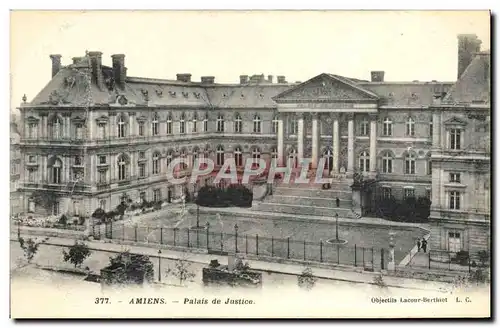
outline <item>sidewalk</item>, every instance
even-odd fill
[[[162,253],[158,254],[158,247],[116,244],[115,243],[100,241],[88,241],[86,243],[91,250],[98,251],[117,252],[121,252],[126,249],[133,253],[142,254],[156,258],[160,255],[161,258],[173,260],[182,259],[192,262],[209,265],[210,261],[216,259],[222,264],[227,265],[228,257],[217,255],[197,253],[190,253],[162,248]],[[354,283],[359,283],[372,284],[375,277],[381,273],[364,272],[357,268],[344,268],[340,267],[324,268],[312,267],[313,273],[316,277],[321,278]],[[450,285],[443,282],[413,279],[409,278],[395,277],[384,275],[384,281],[390,287],[424,290],[439,291],[446,290]],[[295,275],[300,275],[304,269],[304,265],[296,264],[289,264],[263,261],[251,259],[247,261],[252,269],[272,273],[281,273]],[[44,244],[67,247],[74,245],[74,240],[64,238],[50,237]],[[17,236],[11,234],[11,240],[17,240]]]

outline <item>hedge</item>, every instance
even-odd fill
[[[403,222],[427,222],[430,212],[430,208],[431,202],[428,198],[424,197],[415,198],[413,197],[402,200],[399,200],[393,197],[388,198],[379,198],[374,205],[375,214],[381,217],[391,220]]]
[[[208,207],[227,207],[231,206],[244,207],[252,207],[253,193],[248,188],[242,185],[231,185],[225,188],[209,186],[205,186],[199,189],[196,201],[197,205]]]

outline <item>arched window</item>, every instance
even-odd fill
[[[360,154],[359,159],[359,170],[362,172],[368,172],[369,170],[370,163],[369,156],[368,152],[364,151]]]
[[[206,132],[208,131],[208,113],[206,113],[203,121],[203,131]]]
[[[367,136],[369,131],[369,122],[365,119],[363,119],[360,123],[360,135],[363,136]]]
[[[219,145],[216,150],[216,165],[219,166],[223,165],[224,163],[224,149],[222,145]]]
[[[416,168],[416,156],[414,152],[410,152],[406,154],[405,159],[405,174],[415,174]]]
[[[243,159],[242,154],[241,147],[237,146],[234,151],[234,155],[236,166],[239,167],[243,166]]]
[[[259,148],[258,147],[254,147],[252,150],[252,159],[254,164],[258,164],[261,156],[261,152]]]
[[[173,126],[172,119],[172,114],[170,113],[167,114],[166,125],[166,133],[167,135],[171,135],[173,132],[172,124]]]
[[[275,146],[274,145],[271,149],[271,158],[273,159],[277,159],[278,157],[277,147]]]
[[[198,131],[198,127],[197,125],[198,121],[198,117],[197,113],[194,113],[192,123],[192,131],[193,133],[197,133]]]
[[[117,165],[118,163],[118,178],[120,181],[125,180],[128,178],[128,164],[129,166],[128,157],[125,155],[123,154],[118,157]]]
[[[224,118],[222,114],[218,114],[217,121],[217,132],[224,132]]]
[[[156,151],[153,155],[152,160],[152,173],[155,174],[159,174],[160,172],[160,154],[157,152]]]
[[[415,121],[412,117],[408,117],[407,121],[406,122],[406,135],[409,136],[414,136],[415,134]]]
[[[256,114],[254,117],[253,122],[253,132],[256,133],[261,133],[261,120],[260,116]]]
[[[393,157],[391,153],[392,152],[387,151],[383,153],[382,158],[382,169],[383,173],[392,173]]]
[[[159,135],[159,117],[157,113],[155,113],[153,114],[152,125],[152,135],[155,136]]]
[[[383,135],[386,136],[392,136],[392,124],[393,124],[392,120],[388,117],[386,117],[383,122]]]
[[[292,135],[297,135],[298,133],[298,120],[295,118],[290,118],[290,124],[289,128],[290,128],[289,134]]]
[[[277,132],[278,134],[279,119],[278,115],[276,115],[273,117],[272,124],[272,133],[276,134]]]
[[[433,133],[433,116],[430,117],[429,128],[429,135],[432,139]]]
[[[242,131],[242,119],[240,114],[238,112],[235,116],[235,122],[234,129],[235,133],[241,133]]]
[[[118,119],[118,138],[124,138],[126,135],[126,123],[124,118],[123,115],[120,115]]]
[[[185,114],[183,113],[181,113],[179,124],[180,124],[180,134],[184,134],[186,133],[185,128]]]
[[[329,148],[328,148],[323,152],[323,156],[325,159],[325,168],[329,173],[333,168],[333,153],[331,149]]]
[[[62,137],[62,120],[57,116],[55,116],[52,121],[51,124],[51,135],[53,139],[58,139]]]
[[[289,167],[294,168],[296,168],[298,163],[297,162],[297,153],[295,149],[293,148],[289,150],[289,156],[288,154],[289,164],[288,162]]]
[[[185,148],[182,148],[180,152],[180,157],[182,160],[181,164],[180,166],[182,170],[185,170],[187,167],[188,166],[187,161],[187,152]]]
[[[54,159],[50,169],[51,171],[51,183],[56,184],[61,184],[62,182],[62,164],[61,160],[57,159]]]
[[[170,150],[167,152],[166,159],[166,163],[167,167],[169,167],[171,163],[173,158],[173,154],[172,150]]]

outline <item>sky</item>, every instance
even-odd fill
[[[177,73],[192,73],[192,81],[199,81],[201,76],[215,76],[215,81],[222,83],[239,83],[239,75],[246,74],[284,75],[289,82],[305,81],[321,73],[329,73],[369,80],[371,70],[384,70],[386,81],[455,81],[457,73],[457,34],[477,34],[482,41],[482,50],[490,49],[490,19],[488,11],[239,11],[89,11],[85,12],[43,11],[12,11],[11,16],[11,77],[11,110],[19,105],[24,94],[31,100],[51,79],[50,54],[61,54],[63,65],[71,64],[72,57],[83,56],[86,50],[103,52],[103,65],[111,65],[111,54],[124,53],[129,76],[175,79]]]

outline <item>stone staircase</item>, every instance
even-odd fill
[[[348,218],[358,218],[361,216],[352,210],[352,193],[350,185],[353,183],[348,179],[345,178],[336,180],[332,184],[330,189],[322,189],[322,184],[310,183],[294,183],[293,180],[288,184],[282,183],[277,184],[273,189],[272,193],[270,193],[259,203],[254,206],[255,211],[276,212],[287,214],[292,214],[322,216],[334,217],[336,213],[341,217]],[[339,198],[339,208],[336,204],[336,198]]]

